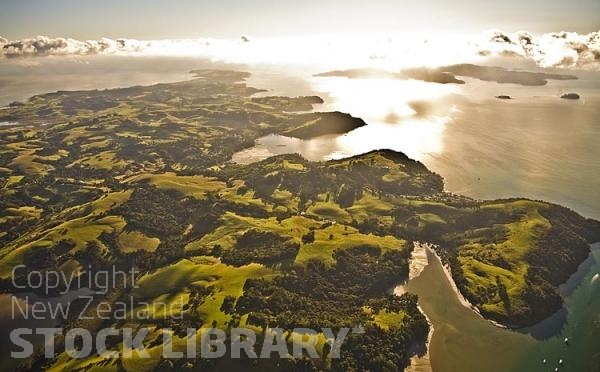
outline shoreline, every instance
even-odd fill
[[[409,281],[418,277],[429,264],[429,258],[427,252],[426,243],[417,242],[413,242],[413,249],[410,255],[408,270],[408,277],[404,280],[396,285],[391,291],[394,296],[400,296],[407,292],[406,287]],[[426,318],[429,329],[425,343],[425,351],[422,356],[418,354],[418,350],[411,350],[410,363],[404,371],[415,372],[424,370],[431,371],[431,357],[429,353],[429,349],[435,330],[431,321],[419,303],[416,304],[419,311]]]
[[[414,353],[410,358],[410,364],[406,367],[405,371],[412,372],[416,372],[421,371],[425,369],[432,371],[431,361],[430,354],[430,347],[433,335],[435,330],[433,324],[430,319],[421,307],[420,305],[417,305],[418,309],[427,321],[429,326],[429,330],[426,341],[425,346],[425,351],[423,355],[418,355],[418,353]]]
[[[509,328],[501,324],[485,318],[477,307],[468,301],[460,292],[455,283],[452,277],[450,267],[443,262],[433,247],[436,245],[432,243],[415,241],[409,264],[409,276],[407,280],[397,285],[394,289],[393,294],[400,295],[406,291],[403,287],[411,280],[419,276],[425,267],[429,265],[430,259],[434,257],[440,262],[447,280],[460,303],[465,307],[476,313],[480,317],[500,328],[508,329]]]
[[[430,243],[426,243],[426,248],[428,253],[436,257],[440,262],[445,275],[453,291],[456,295],[459,301],[462,305],[475,313],[480,317],[495,326],[502,329],[511,329],[510,327],[487,318],[481,314],[481,312],[478,308],[465,298],[463,294],[461,293],[452,277],[451,268],[441,260],[440,256],[437,253],[433,248],[435,245]]]
[[[452,277],[451,268],[443,262],[433,247],[436,245],[429,243],[424,243],[428,253],[436,257],[440,262],[447,279],[461,304],[475,313],[483,319],[497,327],[503,329],[511,330],[522,333],[521,331],[534,329],[541,324],[553,317],[556,313],[561,312],[564,308],[564,301],[581,283],[585,275],[582,275],[579,271],[583,268],[587,267],[592,256],[592,251],[595,250],[600,249],[600,242],[598,242],[589,244],[590,252],[587,258],[578,265],[578,269],[563,283],[558,286],[557,288],[563,299],[563,306],[553,314],[546,318],[536,323],[526,327],[511,327],[487,318],[481,314],[480,310],[462,295],[456,285]]]
[[[585,278],[591,270],[595,262],[594,255],[594,251],[600,250],[600,242],[590,244],[590,251],[587,258],[579,264],[577,270],[563,283],[559,285],[557,289],[563,300],[562,307],[546,318],[532,325],[525,327],[510,329],[517,332],[530,335],[537,339],[539,337],[534,334],[540,334],[542,338],[547,338],[549,334],[542,331],[548,327],[554,327],[556,330],[550,334],[551,336],[559,334],[563,331],[566,324],[568,312],[566,305],[567,299],[582,285]],[[558,326],[553,324],[557,318],[563,318],[560,321],[560,330]]]
[[[409,277],[401,283],[395,286],[392,292],[395,296],[399,296],[407,292],[405,288],[409,281],[419,276],[429,263],[426,244],[428,243],[413,242],[413,248],[409,262]],[[425,351],[422,355],[418,355],[418,352],[414,352],[410,357],[410,363],[405,370],[411,372],[416,372],[424,370],[431,371],[430,347],[433,335],[435,331],[433,324],[431,320],[419,304],[417,304],[418,309],[425,318],[429,326],[429,330],[425,344]]]

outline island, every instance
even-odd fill
[[[580,99],[580,95],[576,93],[564,93],[566,94],[562,94],[560,98],[565,99],[573,100],[577,100]]]
[[[457,64],[432,68],[411,68],[405,69],[395,72],[373,69],[362,69],[336,70],[315,74],[316,77],[344,77],[353,79],[362,78],[390,78],[404,80],[410,79],[442,84],[465,84],[465,81],[457,78],[457,76],[463,77],[467,77],[484,81],[491,81],[503,84],[517,84],[525,86],[542,86],[547,84],[549,80],[576,80],[578,76],[572,75],[551,73],[510,70],[502,67],[490,66],[484,66],[472,64]]]

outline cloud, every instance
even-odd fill
[[[543,34],[537,37],[527,32],[521,31],[513,34],[509,34],[495,30],[487,33],[478,44],[478,54],[482,56],[514,56],[533,60],[540,66],[547,67],[577,68],[595,70],[600,70],[600,31],[592,32],[588,34],[581,34],[563,31]]]
[[[106,38],[82,41],[70,38],[52,38],[45,36],[36,36],[38,37],[11,41],[7,40],[6,38],[0,37],[0,41],[1,55],[5,58],[47,56],[53,55],[57,56],[76,55],[81,56],[85,55],[108,54],[130,54],[142,51],[145,47],[144,43],[136,40],[124,39],[119,39],[115,40]]]
[[[133,39],[120,39],[78,40],[69,38],[41,36],[18,40],[9,40],[0,36],[0,58],[14,59],[22,57],[116,55],[126,55],[199,57],[235,63],[263,63],[325,65],[336,68],[375,67],[395,71],[402,68],[476,62],[478,57],[488,57],[501,56],[531,60],[543,67],[559,67],[563,68],[600,70],[600,31],[583,34],[565,31],[536,35],[523,31],[511,34],[495,30],[476,37],[421,38],[413,36],[365,36],[360,38],[352,37],[308,37],[261,39],[251,39],[243,34],[238,40],[200,39],[171,39],[142,41]]]

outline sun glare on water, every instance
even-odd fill
[[[391,78],[370,78],[320,77],[314,76],[306,78],[313,92],[325,99],[325,104],[315,107],[315,111],[340,111],[362,119],[368,124],[342,135],[329,135],[305,140],[277,135],[270,135],[257,140],[257,145],[252,148],[241,151],[232,157],[235,162],[249,163],[267,158],[274,155],[286,153],[298,153],[309,160],[320,160],[337,159],[360,154],[379,149],[390,149],[402,152],[415,160],[423,160],[429,155],[441,154],[444,150],[444,135],[445,127],[457,110],[448,97],[459,92],[460,86],[453,84],[439,84],[413,80],[403,80]]]
[[[387,148],[401,151],[420,161],[428,154],[442,152],[444,126],[451,118],[453,106],[444,102],[444,97],[457,92],[459,88],[455,85],[444,85],[412,80],[377,79],[314,78],[315,90],[325,93],[331,101],[331,108],[363,118],[368,125],[336,138],[336,149],[327,157],[335,158],[362,153],[375,149]]]

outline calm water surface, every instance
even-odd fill
[[[254,162],[275,154],[288,153],[299,153],[309,160],[325,160],[359,154],[375,149],[387,148],[404,152],[410,157],[421,161],[431,169],[445,177],[447,190],[476,198],[489,199],[518,196],[541,199],[567,206],[588,217],[600,218],[600,121],[600,73],[582,73],[581,80],[553,82],[541,87],[527,87],[511,84],[484,83],[470,79],[465,86],[435,84],[415,81],[394,81],[379,79],[309,78],[313,90],[325,98],[327,102],[316,110],[339,110],[364,119],[368,125],[341,136],[327,136],[306,141],[273,135],[259,139],[255,147],[236,154],[233,160],[244,163]],[[577,91],[583,99],[575,101],[559,99],[560,94],[566,91]],[[499,100],[492,97],[501,94],[511,95],[513,100]],[[280,93],[276,86],[270,93]],[[300,94],[307,94],[307,89],[300,89]],[[256,83],[266,81],[256,77]]]

